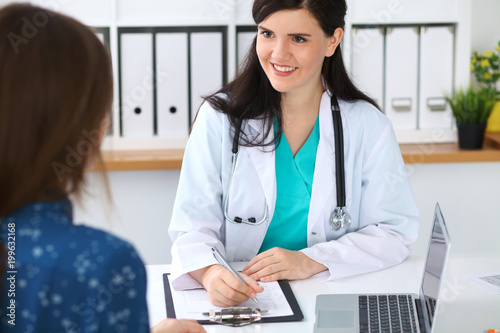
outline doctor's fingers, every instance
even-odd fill
[[[264,291],[264,288],[254,279],[244,274],[240,274],[240,276],[244,279],[246,283],[254,292],[259,293],[260,293]],[[250,297],[253,298],[253,296]]]
[[[276,281],[282,279],[286,279],[286,267],[281,263],[275,263],[268,265],[258,271],[251,276],[253,278],[262,282],[267,282]]]
[[[299,251],[292,251],[280,248],[274,248],[265,252],[271,252],[272,255],[261,260],[251,267],[258,270],[250,276],[255,279],[259,279],[264,282],[275,281],[281,279],[287,279],[294,280],[307,278],[311,276],[310,268],[312,260],[301,252]]]
[[[276,248],[274,248],[267,251],[261,253],[255,257],[247,264],[243,270],[243,273],[256,279],[252,275],[256,273],[265,267],[271,264],[279,262],[278,260],[273,254]]]
[[[251,298],[255,298],[256,294],[261,292],[265,289],[258,284],[258,282],[244,274],[239,273],[240,277],[246,282],[242,282],[236,277],[232,274],[227,274],[227,273],[221,276],[225,283],[231,288]]]
[[[249,276],[257,280],[264,276],[261,271],[266,268],[273,265],[279,264],[286,261],[292,251],[277,247],[275,247],[259,254],[250,261],[248,265],[244,268],[243,272]],[[273,270],[267,270],[268,273],[274,272],[282,269],[274,267]]]
[[[229,285],[223,280],[213,281],[210,286],[210,289],[208,289],[208,295],[210,300],[214,305],[224,307],[237,305],[249,299],[254,294],[253,290],[238,280],[236,280],[244,286],[245,291],[249,289],[249,293],[244,293],[240,290],[236,289]]]
[[[240,299],[236,300],[230,298],[225,295],[223,291],[217,290],[209,290],[208,292],[208,296],[211,303],[216,306],[223,307],[235,306],[247,300],[249,298],[245,296]]]

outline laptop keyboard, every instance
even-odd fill
[[[359,298],[360,333],[371,333],[375,332],[388,333],[402,332],[401,333],[417,332],[417,323],[414,314],[414,306],[412,297],[409,295],[361,295]]]
[[[428,315],[430,319],[431,322],[433,322],[434,315],[435,311],[436,301],[435,299],[427,296],[425,296],[427,311],[428,309]]]

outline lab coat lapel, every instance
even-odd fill
[[[251,161],[258,175],[261,187],[263,188],[269,210],[269,220],[271,222],[274,211],[276,195],[275,159],[274,148],[273,144],[268,146],[258,147],[259,146],[246,147]],[[249,129],[245,132],[254,138],[259,142],[261,142],[264,136],[263,121],[258,119],[249,119],[247,126]],[[272,130],[263,142],[268,142],[273,139],[273,135]]]
[[[325,208],[329,213],[330,211],[326,205],[332,206],[332,200],[335,201],[336,192],[335,183],[335,151],[333,127],[333,123],[330,104],[330,96],[325,92],[322,97],[320,105],[319,121],[320,127],[320,139],[318,145],[314,174],[312,193],[308,219],[308,234],[314,232],[317,236],[326,238],[324,224]]]

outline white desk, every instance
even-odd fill
[[[327,293],[418,293],[423,269],[423,258],[411,256],[401,264],[381,271],[331,282],[327,282],[322,278],[311,278],[306,280],[289,282],[304,315],[304,320],[300,322],[253,324],[249,326],[238,328],[227,327],[219,325],[205,325],[207,332],[256,332],[260,333],[271,332],[303,333],[312,332],[315,319],[315,305],[316,295]],[[436,332],[476,332],[483,333],[492,328],[500,329],[500,293],[493,292],[489,289],[460,277],[464,275],[494,271],[500,270],[500,253],[481,256],[477,255],[468,257],[451,257],[448,263],[447,276],[444,294],[444,306],[436,321]],[[147,265],[148,281],[148,302],[151,326],[166,317],[162,274],[170,271],[170,265]]]

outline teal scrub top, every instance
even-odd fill
[[[275,150],[275,164],[277,187],[277,194],[276,205],[273,217],[261,246],[259,253],[277,247],[295,251],[307,248],[307,224],[312,188],[317,149],[319,140],[319,116],[311,133],[307,140],[298,152],[294,158],[290,147],[283,132],[281,141]]]

